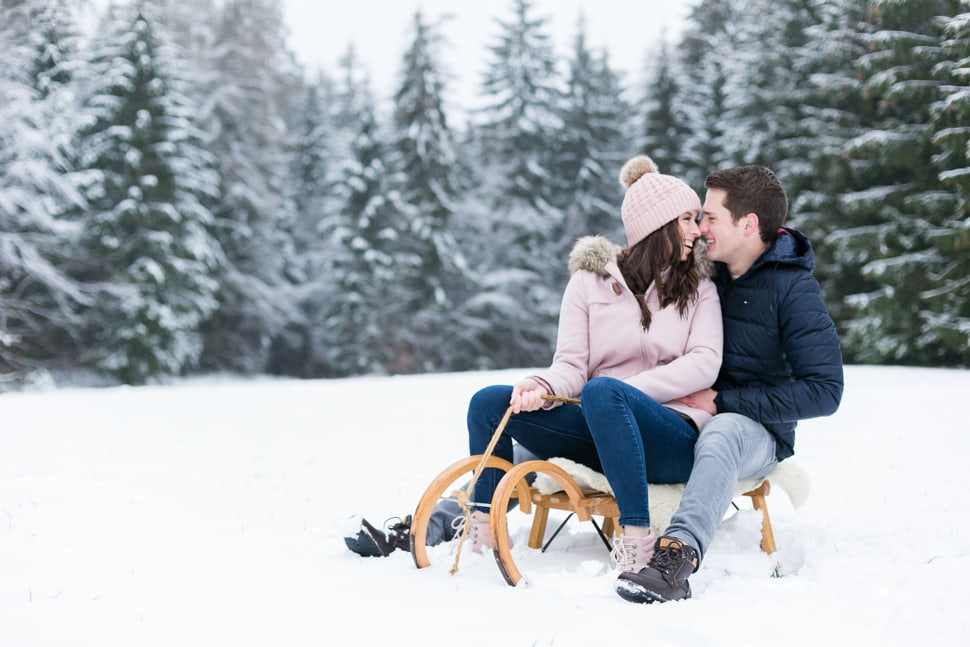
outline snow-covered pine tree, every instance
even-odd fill
[[[72,83],[74,74],[82,64],[72,2],[28,1],[0,6],[0,51],[4,51],[4,63],[0,70],[0,390],[21,384],[35,368],[53,367],[72,355],[81,330],[77,312],[90,298],[81,285],[64,272],[64,261],[73,250],[78,227],[64,218],[64,214],[83,203],[71,155],[75,108]]]
[[[178,374],[194,365],[202,350],[199,325],[214,311],[216,284],[209,276],[215,261],[214,242],[206,231],[212,216],[203,204],[214,197],[218,189],[211,156],[202,147],[201,134],[193,121],[197,108],[186,99],[178,72],[183,67],[174,48],[168,45],[162,27],[144,10],[114,6],[107,12],[94,45],[84,104],[87,121],[78,141],[83,167],[97,174],[86,188],[87,203],[76,271],[80,278],[98,286],[98,301],[85,314],[87,333],[84,361],[133,385],[163,375]]]
[[[935,72],[941,84],[941,98],[932,108],[932,139],[935,146],[934,163],[944,187],[957,192],[959,207],[950,218],[944,220],[943,226],[949,233],[937,241],[949,263],[937,277],[938,286],[930,298],[934,305],[932,318],[928,323],[938,334],[942,344],[953,350],[961,366],[970,366],[970,1],[963,0],[959,14],[947,20],[943,30],[944,35],[942,59]]]
[[[955,187],[962,195],[962,204],[958,214],[964,218],[970,215],[970,137],[970,0],[963,0],[962,7],[966,11],[947,20],[944,29],[942,60],[935,70],[936,76],[941,81],[941,98],[933,107],[934,143],[939,151],[935,158],[935,163],[940,169],[941,178],[945,185]]]
[[[201,94],[193,99],[200,102],[202,90],[213,87],[214,79],[220,73],[215,63],[218,55],[215,44],[217,39],[216,32],[219,22],[220,10],[217,4],[218,0],[136,0],[154,7],[153,13],[165,27],[189,64],[183,73],[192,83],[191,91]]]
[[[680,64],[674,60],[667,40],[654,44],[647,66],[650,71],[650,79],[643,92],[642,137],[639,151],[654,160],[661,172],[679,177],[686,177],[687,171],[686,161],[689,157],[687,146],[692,131],[688,125],[686,105],[692,101],[696,89],[693,83],[681,84],[679,70]]]
[[[815,0],[749,0],[737,6],[731,31],[732,54],[726,62],[728,100],[724,117],[727,126],[721,146],[733,164],[760,164],[772,168],[784,183],[789,170],[780,163],[785,159],[782,152],[794,133],[803,108],[800,93],[807,85],[809,72],[802,57],[805,38],[804,28],[815,20],[809,11]]]
[[[727,155],[735,164],[762,164],[772,168],[781,179],[791,200],[788,225],[801,229],[812,240],[817,261],[815,274],[827,295],[832,314],[840,321],[842,310],[841,297],[852,282],[852,275],[836,256],[827,239],[829,232],[841,232],[847,222],[838,199],[852,180],[850,163],[844,156],[846,141],[858,135],[863,116],[869,109],[856,77],[855,62],[865,51],[866,0],[843,0],[836,2],[813,0],[754,1],[738,4],[734,17],[734,54],[728,69],[728,108],[724,118],[726,136],[721,141]]]
[[[683,147],[683,179],[698,191],[702,190],[706,176],[714,170],[731,165],[723,147],[727,126],[725,115],[727,110],[728,74],[726,67],[733,53],[735,42],[730,33],[735,28],[734,17],[738,0],[701,0],[690,12],[672,67],[680,70],[679,77],[691,80],[690,84],[680,89],[681,101],[685,112],[690,134]]]
[[[325,231],[335,244],[327,273],[335,288],[333,299],[327,306],[323,324],[329,340],[328,361],[337,375],[384,374],[389,371],[399,350],[393,346],[394,332],[402,323],[394,317],[400,315],[397,291],[397,270],[395,254],[399,247],[405,208],[398,190],[401,181],[393,177],[393,167],[388,164],[391,153],[390,139],[378,122],[375,103],[367,74],[361,75],[352,48],[341,62],[344,77],[340,90],[338,120],[350,136],[349,157],[343,161],[333,195],[340,200],[339,209],[325,219]]]
[[[325,310],[334,297],[335,287],[328,269],[334,254],[334,241],[326,234],[324,225],[327,215],[340,208],[334,194],[338,165],[333,152],[334,143],[338,138],[333,126],[333,81],[321,70],[313,82],[308,83],[299,95],[300,101],[296,107],[293,134],[295,141],[294,169],[291,190],[295,213],[288,235],[293,245],[293,253],[286,261],[285,274],[292,287],[301,316],[289,322],[274,340],[270,368],[270,372],[305,377],[325,377],[334,374],[327,360],[328,344],[323,322]]]
[[[205,345],[202,364],[208,369],[227,369],[247,373],[263,372],[268,366],[272,341],[290,321],[300,320],[294,294],[284,276],[285,260],[292,253],[288,236],[295,210],[288,198],[293,166],[289,125],[289,98],[303,80],[287,44],[280,4],[266,0],[226,0],[216,26],[211,65],[217,73],[208,79],[212,85],[202,88],[205,100],[200,122],[207,135],[207,146],[217,156],[220,182],[219,200],[213,204],[212,232],[223,252],[214,275],[219,284],[219,307],[204,328]]]
[[[430,23],[419,9],[414,15],[410,44],[405,52],[394,100],[393,167],[398,169],[403,210],[400,214],[402,234],[394,254],[399,295],[394,301],[400,312],[390,313],[399,324],[388,332],[394,353],[390,368],[392,372],[427,371],[451,366],[448,331],[453,324],[450,317],[455,305],[467,291],[468,274],[464,257],[453,235],[452,218],[456,205],[456,156],[452,131],[445,111],[446,71],[441,67],[444,57],[440,23]]]
[[[841,0],[837,2],[814,0],[806,8],[810,17],[803,29],[805,41],[794,53],[802,79],[790,99],[797,102],[797,120],[791,133],[777,145],[778,169],[791,199],[789,224],[804,232],[812,241],[816,258],[815,275],[825,292],[827,307],[838,324],[845,318],[844,295],[863,291],[865,283],[854,261],[840,253],[835,241],[851,221],[840,198],[853,189],[855,163],[845,153],[848,143],[862,132],[864,123],[873,117],[875,102],[866,97],[857,76],[856,62],[866,51],[871,26],[866,23],[868,0]],[[847,356],[853,350],[845,348]]]
[[[619,244],[625,243],[619,212],[623,191],[617,177],[624,161],[635,154],[629,141],[636,122],[632,109],[624,98],[625,92],[620,75],[612,69],[606,50],[594,51],[588,45],[585,19],[581,17],[574,37],[561,113],[562,130],[553,177],[560,185],[556,207],[563,212],[564,220],[559,235],[558,257],[564,259],[579,236],[594,234],[603,235]]]
[[[953,261],[944,251],[952,231],[953,214],[960,208],[958,194],[942,185],[933,158],[931,109],[940,98],[940,85],[933,72],[947,55],[942,46],[946,22],[960,11],[958,0],[913,0],[871,1],[869,7],[873,30],[869,40],[869,51],[857,61],[864,89],[875,103],[875,112],[865,131],[849,143],[845,153],[853,160],[855,191],[840,196],[848,218],[843,233],[830,237],[838,246],[838,253],[859,267],[867,288],[844,299],[851,315],[841,323],[851,361],[926,365],[955,364],[966,360],[966,338],[952,346],[936,326],[948,306],[948,299],[938,299],[942,279],[949,275]]]
[[[474,295],[456,310],[460,322],[456,330],[458,344],[470,353],[477,368],[492,368],[531,365],[552,355],[561,292],[567,279],[559,245],[563,214],[555,207],[561,184],[549,173],[559,144],[562,85],[545,18],[536,17],[533,0],[512,0],[512,18],[497,21],[499,32],[489,48],[490,57],[482,84],[485,105],[473,115],[473,147],[465,150],[478,162],[469,167],[473,175],[456,219],[456,232],[478,282]]]

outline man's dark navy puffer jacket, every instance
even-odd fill
[[[810,241],[797,230],[783,228],[771,246],[742,277],[732,280],[725,263],[715,263],[715,280],[721,300],[724,334],[723,361],[714,390],[718,392],[715,402],[718,413],[735,412],[761,422],[777,439],[776,457],[780,460],[793,455],[796,423],[799,419],[830,415],[837,410],[843,393],[843,368],[839,337],[824,304],[819,286],[812,274],[815,263]]]

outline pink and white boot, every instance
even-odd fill
[[[622,572],[637,572],[646,566],[654,552],[654,548],[657,537],[649,528],[647,534],[643,536],[634,536],[622,534],[613,538],[613,549],[611,553],[611,558],[614,568]]]

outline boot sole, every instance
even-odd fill
[[[381,547],[366,530],[361,530],[356,537],[344,537],[345,542],[349,550],[364,557],[387,557],[390,551],[384,552]]]
[[[615,586],[615,590],[618,595],[626,601],[643,604],[661,603],[689,599],[691,596],[689,590],[684,598],[666,598],[635,583],[628,580],[618,580]]]
[[[626,601],[643,604],[649,604],[666,601],[660,597],[649,591],[639,586],[628,581],[619,581],[615,587],[616,593]]]

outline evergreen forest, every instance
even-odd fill
[[[814,241],[819,282],[839,331],[846,363],[970,367],[970,0],[696,0],[681,38],[658,44],[642,64],[644,83],[634,86],[588,38],[580,18],[567,51],[554,50],[548,21],[529,0],[502,0],[484,59],[480,107],[464,118],[449,113],[448,21],[416,12],[408,26],[393,96],[377,96],[352,45],[333,70],[303,70],[288,48],[281,6],[274,0],[138,0],[110,4],[90,30],[78,18],[85,0],[0,0],[0,391],[73,380],[106,384],[145,384],[179,376],[219,373],[325,378],[542,366],[551,361],[569,250],[580,235],[602,234],[621,244],[619,168],[636,153],[650,154],[663,172],[683,177],[703,196],[705,175],[726,165],[761,164],[773,169],[789,191],[789,223]]]

